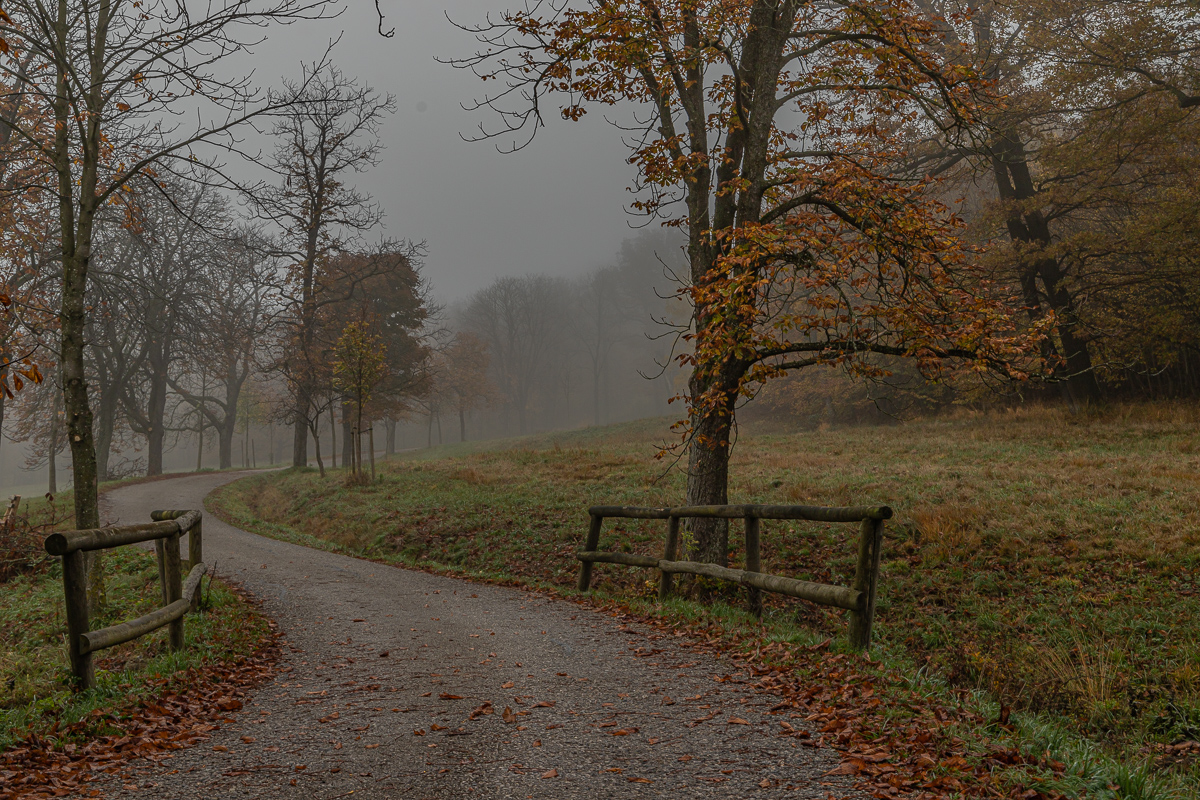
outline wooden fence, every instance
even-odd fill
[[[201,578],[208,568],[202,561],[202,514],[199,510],[185,511],[166,510],[152,512],[154,523],[53,533],[45,539],[45,549],[51,556],[61,556],[66,606],[69,656],[73,673],[80,688],[89,689],[95,685],[92,653],[138,638],[168,624],[171,650],[182,649],[184,641],[183,617],[190,610],[194,610],[198,602]],[[154,540],[157,553],[163,607],[139,618],[95,631],[89,630],[85,553]],[[190,571],[185,582],[181,578],[180,538],[188,534]]]
[[[578,585],[580,591],[590,590],[593,563],[614,563],[661,570],[659,599],[667,599],[672,594],[672,575],[678,573],[694,574],[735,582],[749,587],[749,609],[759,616],[762,612],[762,591],[784,594],[824,605],[847,609],[850,613],[849,638],[853,648],[864,650],[869,647],[874,614],[884,521],[893,517],[890,507],[837,507],[738,505],[649,508],[613,506],[595,506],[589,509],[591,523],[584,550],[576,554],[581,563]],[[856,571],[852,587],[822,584],[761,573],[760,521],[765,519],[861,523]],[[745,527],[745,569],[739,570],[713,564],[676,560],[680,536],[680,520],[687,518],[743,519]],[[597,551],[603,522],[607,518],[662,519],[668,520],[667,540],[663,558],[623,553]]]

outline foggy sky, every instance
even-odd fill
[[[457,301],[500,276],[540,272],[571,277],[607,261],[644,220],[627,214],[628,188],[635,174],[618,130],[605,123],[598,112],[575,124],[548,115],[547,126],[529,148],[516,154],[499,154],[494,143],[461,141],[480,123],[496,121],[481,111],[469,113],[460,107],[481,96],[485,84],[472,74],[435,62],[435,58],[466,57],[478,47],[472,36],[454,27],[445,17],[472,23],[522,0],[380,0],[395,38],[380,37],[373,4],[368,0],[347,0],[348,7],[338,20],[301,23],[267,30],[268,40],[255,49],[256,81],[277,86],[281,77],[298,78],[301,59],[313,60],[330,40],[342,35],[332,59],[344,71],[397,98],[397,113],[386,121],[381,137],[386,145],[379,168],[357,178],[357,186],[371,193],[387,212],[386,235],[429,242],[426,273],[439,300]]]

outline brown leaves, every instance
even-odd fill
[[[540,775],[540,779],[548,779],[558,777],[558,773],[557,769],[552,768],[552,769],[547,770]]]
[[[0,755],[0,775],[10,771],[25,776],[17,789],[4,785],[3,797],[84,796],[86,783],[120,770],[133,759],[161,756],[204,741],[215,728],[214,720],[242,708],[245,693],[274,674],[279,656],[276,634],[266,634],[253,655],[225,661],[156,680],[159,691],[140,703],[95,710],[87,719],[57,728],[56,740],[70,742],[77,739],[87,742],[81,746],[56,748],[55,742],[33,735]],[[230,752],[226,745],[213,745],[213,752]],[[254,618],[247,613],[247,623]]]
[[[464,698],[461,696],[443,692],[439,694],[439,699],[444,700],[460,700]]]
[[[490,701],[486,701],[470,713],[468,719],[475,720],[481,716],[490,715],[494,713],[493,705]]]

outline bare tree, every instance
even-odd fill
[[[169,378],[172,387],[195,412],[198,426],[210,425],[217,433],[219,469],[231,469],[239,403],[243,389],[256,369],[260,336],[264,333],[269,314],[275,268],[273,260],[266,256],[266,238],[259,229],[246,226],[231,239],[216,243],[215,257],[204,273],[196,313],[190,317],[184,344],[187,370]]]
[[[289,349],[284,367],[292,397],[293,466],[306,466],[308,433],[316,430],[316,372],[325,356],[317,350],[318,317],[322,304],[319,270],[322,262],[338,252],[350,249],[361,234],[378,226],[383,214],[369,196],[348,183],[350,176],[376,166],[382,146],[377,137],[383,119],[396,109],[392,95],[381,95],[331,66],[318,65],[310,70],[302,84],[286,84],[286,93],[292,108],[280,118],[273,132],[278,142],[271,165],[281,181],[278,185],[260,187],[251,193],[260,215],[279,225],[283,232],[280,252],[296,263],[288,282],[286,322],[291,327]]]
[[[75,524],[83,529],[99,525],[96,453],[85,366],[88,283],[97,215],[106,204],[119,200],[124,187],[154,171],[171,171],[173,162],[192,163],[199,145],[234,146],[233,131],[257,115],[282,108],[278,99],[255,90],[249,77],[231,79],[219,65],[229,57],[243,54],[262,38],[261,28],[270,23],[323,16],[328,0],[227,0],[199,7],[177,0],[61,0],[53,5],[36,0],[9,0],[0,28],[8,54],[0,60],[0,74],[9,88],[3,101],[29,103],[53,118],[53,137],[44,137],[44,126],[8,120],[14,139],[19,139],[34,159],[48,167],[54,181],[37,186],[57,202],[61,261],[61,361],[65,411],[74,475]],[[199,113],[179,114],[181,101],[194,110],[198,99],[202,101]]]

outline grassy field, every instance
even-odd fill
[[[743,431],[734,453],[730,493],[732,503],[890,504],[897,512],[886,533],[876,632],[880,654],[961,687],[982,689],[996,702],[1071,731],[1113,758],[1181,776],[1195,788],[1199,750],[1166,746],[1200,738],[1200,414],[1187,407],[1129,407],[1087,417],[1042,409],[934,419],[887,427],[835,428],[806,432]],[[668,430],[660,420],[622,426],[422,451],[388,463],[372,486],[348,488],[336,473],[323,481],[311,470],[258,476],[228,486],[213,500],[213,507],[240,525],[277,536],[323,541],[376,558],[558,586],[570,591],[590,504],[673,505],[683,501],[683,475],[652,456]],[[853,569],[855,526],[767,522],[762,533],[765,571],[845,585]],[[791,601],[774,601],[767,622],[790,625],[820,636],[845,636],[842,612]],[[606,527],[601,548],[659,555],[666,523],[629,521]],[[649,598],[654,589],[645,571],[599,564],[598,588],[618,597]]]
[[[40,535],[22,543],[32,566],[0,583],[0,752],[32,733],[42,734],[87,718],[97,710],[122,712],[133,707],[146,693],[159,690],[158,680],[192,668],[251,653],[267,634],[266,621],[251,610],[241,598],[219,582],[203,584],[208,609],[185,618],[185,650],[174,654],[168,650],[166,628],[129,643],[95,654],[97,688],[81,694],[70,689],[70,671],[65,642],[65,618],[61,569],[57,559],[49,559],[40,552]],[[140,616],[162,605],[156,562],[152,553],[125,546],[105,553],[106,606],[90,620],[93,630]],[[34,524],[47,522],[50,515],[44,500],[22,503]],[[70,493],[57,498],[58,509],[70,508]],[[63,519],[58,527],[70,526]]]

